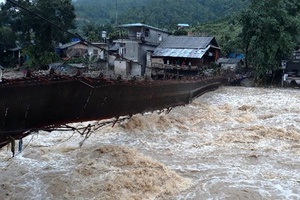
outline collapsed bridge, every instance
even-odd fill
[[[25,77],[14,79],[3,79],[0,85],[0,148],[9,143],[13,139],[20,139],[26,136],[30,131],[47,129],[49,127],[57,127],[64,124],[87,121],[108,119],[110,118],[130,115],[164,109],[188,104],[195,98],[206,92],[214,90],[223,84],[226,80],[222,77],[200,78],[191,78],[184,80],[173,79],[167,80],[145,80],[141,81],[133,80],[113,80],[100,77],[95,78],[79,76],[45,75],[47,76]]]

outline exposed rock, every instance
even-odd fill
[[[240,82],[241,86],[248,87],[254,87],[255,85],[255,81],[253,79],[249,78],[246,78],[244,79]]]

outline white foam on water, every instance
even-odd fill
[[[76,133],[55,131],[51,133],[39,132],[24,151],[12,159],[8,158],[12,155],[6,148],[0,149],[0,199],[122,199],[300,199],[300,143],[300,91],[292,89],[260,88],[224,87],[216,91],[205,94],[195,100],[192,104],[175,108],[168,114],[159,114],[135,115],[130,119],[117,123],[114,127],[106,126],[100,130],[93,133],[89,139],[85,140],[80,149],[79,144],[85,138]],[[30,141],[31,135],[24,140],[24,145]],[[97,122],[86,122],[85,125]],[[78,127],[83,124],[73,124]]]

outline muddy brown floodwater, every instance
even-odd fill
[[[84,138],[77,133],[56,131],[49,133],[41,131],[26,138],[23,142],[26,147],[24,151],[11,158],[11,153],[7,147],[0,149],[0,199],[30,199],[34,200],[61,199],[101,199],[105,200],[178,199],[292,199],[300,199],[300,90],[281,88],[259,88],[223,87],[213,92],[207,93],[195,100],[192,104],[175,108],[168,114],[162,114],[152,113],[144,115],[135,115],[131,119],[117,123],[114,127],[110,125],[94,131],[90,138],[86,140],[80,149],[79,144]]]

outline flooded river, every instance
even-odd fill
[[[35,200],[58,199],[100,199],[107,200],[176,199],[180,200],[189,199],[300,199],[300,90],[291,89],[227,87],[223,87],[218,90],[203,95],[187,106],[174,108],[170,113],[137,115],[127,120],[116,123],[114,127],[107,125],[98,130],[93,131],[92,135],[83,142],[84,137],[77,133],[55,131],[51,133],[41,131],[28,137],[23,140],[25,150],[12,158],[10,150],[5,147],[0,150],[0,199],[31,199]]]

